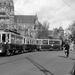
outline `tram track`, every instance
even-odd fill
[[[33,60],[28,57],[25,58],[28,60],[34,65],[42,72],[46,75],[54,75],[54,74],[39,64]]]

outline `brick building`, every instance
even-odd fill
[[[35,28],[35,23],[37,19],[38,21],[37,15],[15,15],[14,12],[14,4],[13,0],[0,0],[0,29],[11,29],[11,30],[15,29],[20,33],[23,35],[31,37],[35,37],[36,33],[35,35],[36,31],[34,28]]]
[[[16,24],[18,32],[22,34],[23,35],[31,37],[35,37],[35,27],[34,29],[36,20],[38,20],[36,15],[15,15],[14,18],[15,26]]]
[[[9,27],[10,24],[11,26],[14,22],[14,5],[13,0],[0,0],[0,29],[1,27],[1,26],[6,25],[8,25],[3,27]]]

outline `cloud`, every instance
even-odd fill
[[[43,21],[47,20],[50,24],[50,29],[52,29],[56,27],[62,26],[64,29],[67,28],[70,23],[75,20],[74,14],[75,16],[75,9],[74,11],[75,7],[74,9],[75,5],[75,0],[63,0],[65,1],[61,0],[14,0],[15,8],[15,15],[16,14],[18,14],[19,13],[20,14],[23,15],[33,15],[37,14],[38,16],[39,21],[43,22]],[[16,10],[18,12],[18,13],[17,13],[16,13]]]
[[[75,19],[74,14],[75,16],[75,10],[70,7],[71,6],[65,5],[63,5],[63,7],[55,13],[54,17],[48,21],[51,23],[51,28],[50,29],[61,26],[65,29],[71,24],[72,24],[72,23]],[[75,7],[75,4],[73,2],[72,6],[74,6],[73,8]]]
[[[15,5],[15,10],[21,14],[32,14],[37,13],[41,11],[41,9],[45,7],[45,8],[50,7],[54,8],[52,7],[56,8],[61,7],[59,5],[61,4],[58,4],[57,0],[15,0],[17,1],[14,0],[15,2],[14,1]]]
[[[62,28],[65,29],[70,25],[72,24],[72,20],[65,20],[65,21],[53,23],[54,24],[50,24],[50,28],[49,29],[51,30],[55,28],[59,28],[60,26],[64,27]]]

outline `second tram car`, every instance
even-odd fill
[[[39,48],[37,49],[41,51],[54,50],[61,50],[61,46],[62,42],[60,39],[38,39],[36,40],[40,43],[36,46]]]
[[[56,51],[61,50],[63,49],[61,49],[62,41],[63,40],[57,39],[51,39],[49,40],[50,50],[56,50],[54,51],[58,50]]]

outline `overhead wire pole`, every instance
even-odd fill
[[[15,9],[14,12],[15,12],[19,15],[20,15]],[[17,31],[17,27],[16,25],[16,29]],[[16,24],[17,26],[17,23]]]

